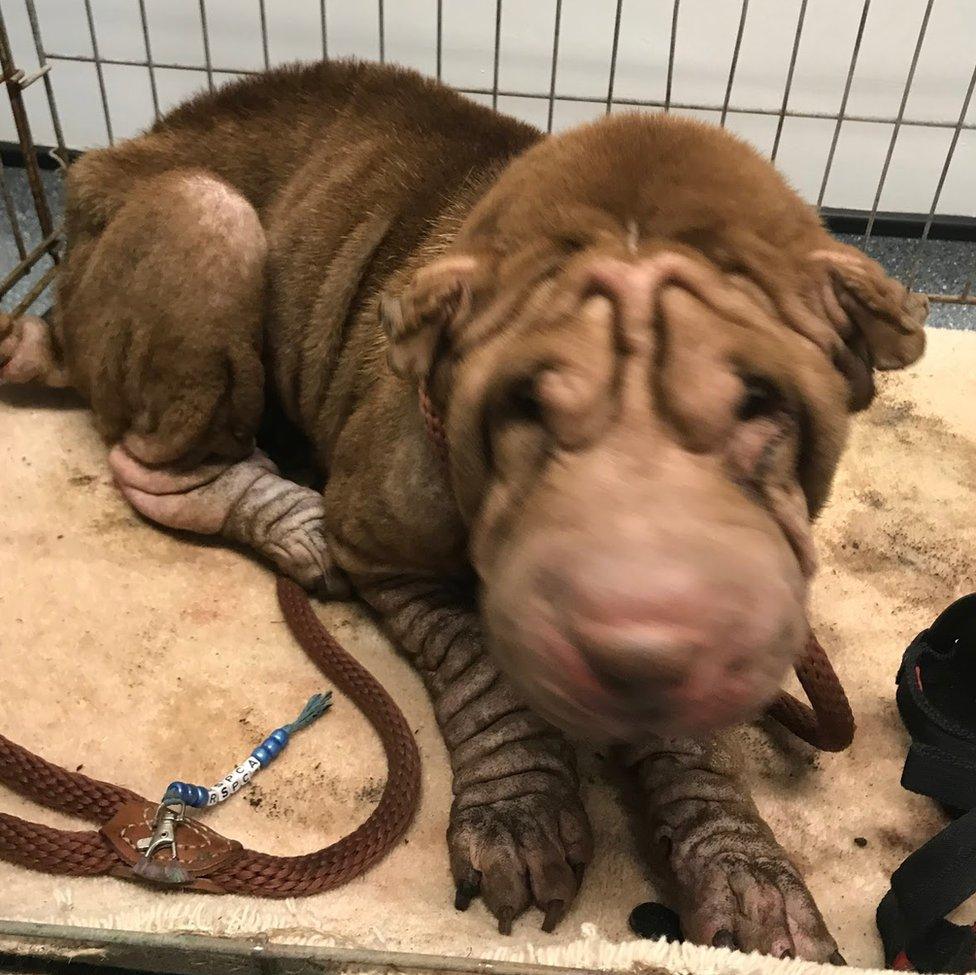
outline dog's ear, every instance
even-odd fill
[[[379,300],[380,319],[388,340],[388,359],[392,371],[401,378],[424,379],[429,372],[437,347],[444,335],[467,318],[471,310],[474,276],[479,262],[474,258],[463,254],[438,259],[418,270],[404,288],[396,293],[386,293]]]
[[[864,409],[872,401],[874,394],[873,371],[903,368],[920,359],[925,347],[924,325],[928,311],[928,300],[924,295],[908,291],[902,284],[887,275],[881,266],[852,246],[837,244],[810,254],[816,268],[817,301],[823,316],[841,339],[834,349],[835,364],[848,381],[851,390],[850,405],[852,410]]]

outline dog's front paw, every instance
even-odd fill
[[[273,462],[259,451],[237,464],[215,462],[184,470],[143,464],[133,452],[142,446],[136,437],[130,437],[128,446],[116,445],[109,454],[109,463],[119,489],[138,512],[151,520],[171,528],[205,534],[217,534],[249,546],[274,563],[281,572],[325,598],[349,598],[349,582],[333,560],[326,533],[324,501],[320,493],[282,478]]]
[[[796,957],[819,962],[844,963],[817,907],[801,876],[784,851],[770,835],[757,848],[757,837],[751,837],[741,850],[702,851],[699,857],[692,856],[680,874],[675,870],[682,903],[681,918],[685,936],[696,943],[759,952],[777,957]],[[734,835],[726,843],[734,847]]]
[[[348,599],[351,595],[351,588],[346,577],[334,562],[326,534],[324,508],[321,497],[311,492],[287,515],[282,517],[267,534],[263,550],[282,572],[324,599]]]
[[[452,809],[448,840],[452,870],[457,885],[455,907],[464,911],[478,893],[497,920],[500,933],[510,934],[513,920],[534,903],[544,914],[542,930],[552,931],[576,896],[584,869],[592,854],[590,825],[581,803],[574,796],[533,793],[460,809],[457,801]]]

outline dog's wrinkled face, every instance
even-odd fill
[[[844,440],[849,402],[859,396],[841,349],[869,372],[874,359],[900,365],[920,355],[919,310],[900,289],[886,308],[863,301],[847,279],[846,260],[878,291],[880,270],[848,251],[810,256],[812,289],[795,302],[769,295],[747,275],[723,272],[698,251],[660,241],[653,244],[594,245],[544,262],[529,254],[508,255],[484,275],[483,259],[461,254],[445,258],[420,273],[409,290],[385,307],[394,368],[422,378],[434,362],[435,397],[444,404],[455,493],[471,532],[471,558],[481,580],[483,613],[491,648],[533,706],[556,724],[591,738],[629,740],[651,733],[705,734],[754,716],[769,702],[806,641],[806,587],[814,567],[809,518],[823,502]]]

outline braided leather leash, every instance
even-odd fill
[[[193,882],[182,885],[187,889],[268,897],[305,896],[328,890],[352,880],[385,856],[403,835],[415,814],[420,794],[420,758],[413,735],[399,708],[379,683],[322,626],[302,588],[280,575],[277,581],[278,600],[292,634],[326,676],[357,705],[379,735],[387,757],[388,773],[383,795],[372,813],[356,830],[326,848],[304,856],[280,857],[249,850],[188,819],[177,828],[193,834],[194,842],[186,845],[191,851]],[[127,789],[60,768],[0,735],[0,782],[37,803],[100,824],[101,830],[75,831],[56,829],[0,813],[0,858],[40,871],[78,876],[109,874],[131,878],[138,855],[134,840],[151,832],[151,815],[156,806]]]
[[[805,654],[795,665],[795,671],[800,683],[810,702],[806,704],[784,690],[767,710],[767,714],[800,739],[822,751],[837,752],[846,749],[852,742],[855,730],[855,721],[846,693],[822,646],[810,631]]]
[[[795,671],[800,683],[810,702],[806,704],[784,690],[767,710],[769,715],[795,736],[820,750],[833,752],[845,750],[852,742],[855,729],[854,717],[844,689],[823,648],[811,630],[804,656],[795,664]],[[420,409],[429,438],[441,460],[446,463],[448,455],[448,441],[443,422],[430,396],[426,382],[421,382],[419,389]]]

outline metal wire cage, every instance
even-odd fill
[[[560,45],[564,24],[564,0],[552,0],[552,45],[539,45],[549,85],[535,89],[508,87],[501,83],[505,17],[518,17],[525,11],[513,0],[495,0],[489,85],[455,84],[461,92],[499,109],[508,100],[521,100],[545,110],[532,113],[541,126],[552,132],[559,106],[569,103],[608,113],[621,108],[710,114],[723,127],[741,115],[775,120],[768,153],[777,162],[787,120],[815,120],[832,125],[823,168],[816,189],[816,205],[824,207],[843,128],[852,123],[871,123],[891,128],[871,199],[855,221],[863,246],[869,247],[886,215],[879,211],[898,142],[906,127],[941,130],[949,136],[926,209],[912,215],[915,252],[901,274],[914,286],[926,244],[938,226],[942,194],[963,134],[976,129],[969,117],[976,79],[974,64],[956,117],[911,117],[907,112],[935,7],[950,0],[924,0],[896,112],[892,115],[849,112],[851,94],[868,29],[881,12],[872,14],[872,0],[861,0],[836,110],[824,112],[796,105],[794,83],[810,7],[819,0],[798,0],[782,93],[768,104],[744,104],[734,98],[744,39],[750,29],[750,0],[720,0],[736,7],[735,29],[721,100],[682,100],[676,96],[675,71],[682,53],[682,0],[666,0],[671,6],[658,28],[664,36],[663,90],[658,97],[634,97],[620,91],[621,31],[626,12],[625,0],[609,0],[606,8],[613,25],[604,88],[566,94],[560,85]],[[52,160],[64,171],[75,152],[65,139],[53,75],[59,64],[84,64],[94,69],[107,144],[118,137],[106,67],[138,68],[146,73],[153,115],[163,112],[159,81],[160,72],[193,72],[211,91],[226,77],[251,73],[272,66],[267,1],[256,0],[261,56],[257,68],[214,63],[213,27],[208,21],[208,0],[196,0],[203,61],[156,59],[147,0],[135,0],[144,51],[140,57],[106,56],[100,49],[100,30],[92,0],[76,0],[83,13],[90,53],[57,52],[47,48],[35,0],[23,0],[37,67],[28,74],[17,66],[4,15],[0,9],[0,76],[9,97],[19,161],[23,165],[33,208],[33,226],[25,227],[14,201],[8,173],[0,163],[0,195],[18,258],[0,283],[0,300],[17,315],[39,300],[54,278],[61,239],[42,169]],[[32,135],[32,122],[23,92],[37,82],[43,86],[54,146],[39,149]],[[969,269],[961,283],[936,289],[929,283],[931,300],[949,304],[976,304],[973,286],[976,248],[963,254]],[[432,67],[439,80],[445,75],[445,0],[427,0],[432,8]],[[375,49],[361,53],[385,61],[388,53],[387,32],[389,10],[385,0],[375,0]],[[322,58],[330,57],[330,10],[326,0],[316,0]]]

